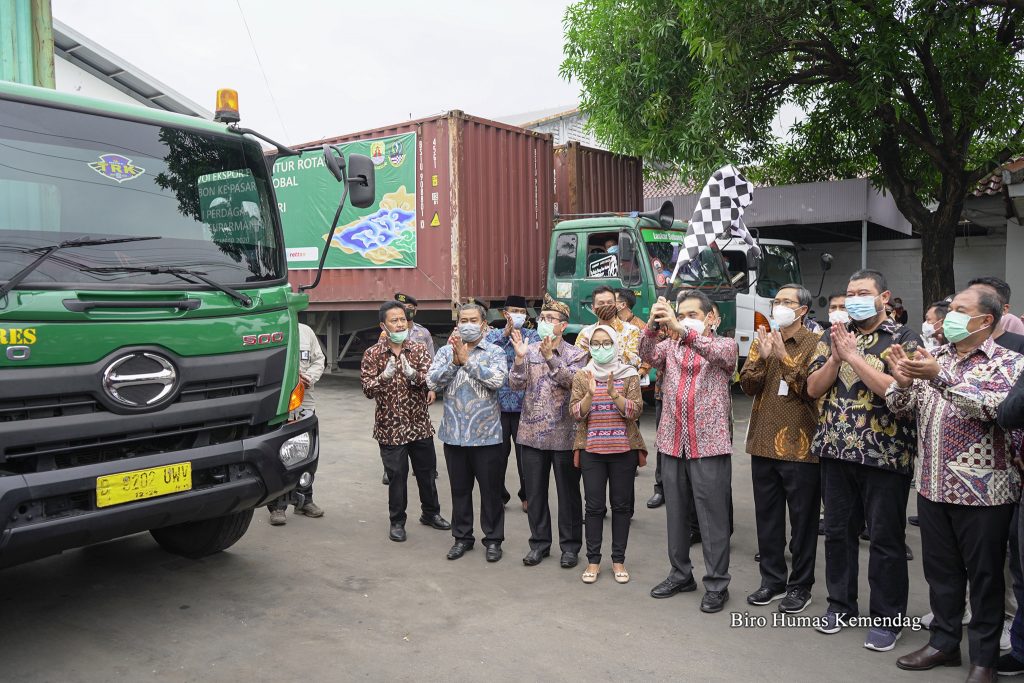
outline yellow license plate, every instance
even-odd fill
[[[191,490],[192,486],[191,462],[185,462],[147,469],[125,472],[97,478],[96,487],[97,507],[104,507]]]

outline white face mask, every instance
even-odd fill
[[[922,322],[922,335],[925,339],[929,339],[933,337],[935,333],[935,330],[933,325],[927,321]]]
[[[829,312],[829,320],[831,324],[839,324],[844,325],[850,322],[849,314],[844,310],[838,310]]]
[[[525,323],[526,319],[526,314],[518,313],[511,313],[510,316],[512,322],[515,329],[521,329]]]
[[[685,318],[679,323],[683,326],[684,330],[694,330],[699,335],[704,335],[706,325],[704,321],[693,318]]]
[[[785,306],[778,305],[773,307],[772,312],[772,321],[776,323],[780,328],[787,328],[795,322],[796,318],[796,312]]]

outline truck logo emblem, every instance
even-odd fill
[[[158,355],[145,352],[136,352],[121,357],[109,364],[103,373],[102,382],[103,388],[107,395],[120,405],[131,407],[152,407],[165,399],[174,391],[177,381],[177,371],[170,361]]]
[[[131,159],[117,154],[104,154],[99,156],[99,161],[89,163],[88,166],[100,174],[119,183],[136,178],[144,173],[145,169],[133,164]]]
[[[243,346],[257,345],[261,345],[284,342],[284,332],[274,332],[257,335],[244,335],[242,338],[242,342]]]

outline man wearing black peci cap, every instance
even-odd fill
[[[504,328],[492,328],[486,335],[486,340],[500,348],[505,355],[508,365],[508,371],[512,369],[516,356],[512,333],[518,329],[525,344],[538,343],[540,339],[536,331],[525,326],[528,318],[527,301],[523,296],[511,295],[506,298],[502,313],[505,319]],[[505,458],[506,468],[514,440],[519,486],[517,494],[526,512],[526,499],[522,463],[522,454],[517,435],[523,406],[524,392],[510,389],[507,378],[498,393],[498,398],[501,409],[501,419],[503,435],[502,449]],[[503,483],[503,502],[507,504],[511,499],[511,495]]]

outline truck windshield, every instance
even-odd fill
[[[787,245],[761,244],[762,254],[756,287],[757,294],[762,297],[772,298],[784,284],[802,283],[797,250],[792,246]]]
[[[667,232],[644,229],[642,233],[655,276],[656,287],[664,287],[671,276],[676,264],[676,259],[683,243],[683,233],[676,234]],[[684,288],[715,287],[728,286],[729,280],[720,251],[707,249],[700,253],[695,264],[688,268],[681,268],[678,277],[680,286]]]
[[[6,281],[37,258],[50,245],[80,238],[95,240],[96,244],[61,251],[41,264],[17,286],[22,289],[182,287],[182,280],[170,272],[154,272],[150,264],[199,270],[218,283],[239,285],[281,279],[285,272],[271,200],[270,182],[260,146],[233,134],[206,133],[130,121],[0,99],[0,282]],[[104,244],[105,239],[152,236],[162,239]],[[208,288],[203,283],[188,288]]]

